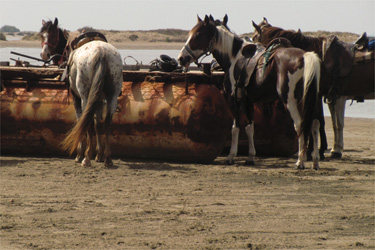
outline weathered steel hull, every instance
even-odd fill
[[[124,157],[158,159],[174,161],[208,163],[212,161],[219,155],[230,138],[230,130],[232,123],[231,113],[221,92],[215,85],[222,80],[221,75],[208,77],[202,74],[194,75],[141,72],[124,72],[124,79],[122,93],[118,100],[118,111],[113,118],[112,147],[112,152],[114,156]],[[75,112],[66,86],[60,82],[46,82],[46,79],[58,78],[61,72],[47,71],[42,73],[38,71],[42,78],[35,79],[33,74],[27,72],[27,80],[14,78],[15,72],[6,72],[3,68],[2,81],[5,87],[1,94],[1,153],[44,154],[66,154],[60,150],[60,143],[75,121]],[[263,155],[278,155],[283,156],[295,153],[297,149],[296,138],[289,116],[283,107],[276,104],[257,105],[255,116],[255,141],[258,154]]]

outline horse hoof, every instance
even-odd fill
[[[319,165],[317,165],[313,164],[312,167],[313,170],[319,170]]]
[[[341,159],[342,158],[342,154],[340,153],[335,152],[331,152],[331,158],[337,159]]]
[[[226,160],[224,163],[224,165],[234,165],[234,160]]]
[[[105,168],[113,168],[114,166],[114,165],[111,159],[108,159],[104,161],[104,164]]]
[[[320,160],[325,160],[325,156],[324,153],[320,153]]]
[[[101,155],[97,155],[95,159],[96,162],[104,162],[104,157]]]
[[[246,160],[245,162],[245,166],[254,166],[255,164],[255,162],[251,160]]]
[[[299,165],[295,167],[297,170],[304,170],[305,168],[305,166],[303,165]]]
[[[81,163],[83,159],[82,157],[77,156],[75,159],[75,163]]]
[[[87,158],[84,158],[81,164],[82,167],[91,167],[91,163],[90,160],[85,159]]]

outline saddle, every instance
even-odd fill
[[[250,44],[246,46],[242,49],[242,53],[245,58],[237,61],[234,74],[238,76],[238,79],[236,84],[236,88],[242,89],[248,85],[253,74],[255,70],[259,68],[263,68],[263,74],[267,66],[272,61],[273,57],[278,49],[283,48],[291,47],[292,46],[289,40],[285,38],[280,37],[275,39],[274,39],[268,44],[266,48],[259,43],[255,44]]]
[[[72,49],[73,50],[74,50],[89,42],[94,41],[99,41],[108,42],[106,38],[102,33],[98,32],[87,32],[83,33],[77,37],[72,41],[71,41],[70,45]]]
[[[71,56],[70,54],[74,53],[76,49],[77,49],[85,44],[90,42],[93,41],[99,41],[108,42],[106,38],[103,33],[97,32],[86,32],[81,34],[70,42],[66,47],[68,58],[72,57]],[[69,70],[70,60],[67,61],[69,62],[65,62],[60,66],[64,66],[65,68],[61,77],[61,81],[66,81],[69,74]]]

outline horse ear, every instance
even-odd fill
[[[212,15],[209,16],[209,17],[211,21],[214,21],[214,19]]]
[[[45,26],[46,22],[45,20],[42,20],[42,26]]]
[[[223,19],[223,25],[226,26],[227,26],[228,21],[228,17],[226,13]]]
[[[259,34],[261,34],[261,30],[259,26],[253,21],[252,22],[253,26]]]
[[[56,17],[54,21],[54,26],[56,26],[57,28],[58,24],[58,19]]]
[[[264,17],[263,16],[263,20],[264,24],[269,24],[267,19]]]
[[[202,21],[202,20],[199,16],[198,14],[197,17],[198,23]]]
[[[210,20],[208,16],[206,14],[205,19],[206,20],[204,20],[206,24],[209,24]]]
[[[297,33],[302,33],[301,29],[299,28],[298,27]]]

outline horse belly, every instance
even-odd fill
[[[374,70],[375,68],[374,61],[366,63],[362,63],[354,65],[353,66],[349,74],[346,76],[338,79],[339,87],[339,91],[340,95],[345,96],[365,96],[374,92],[375,82],[374,76],[375,74]]]

